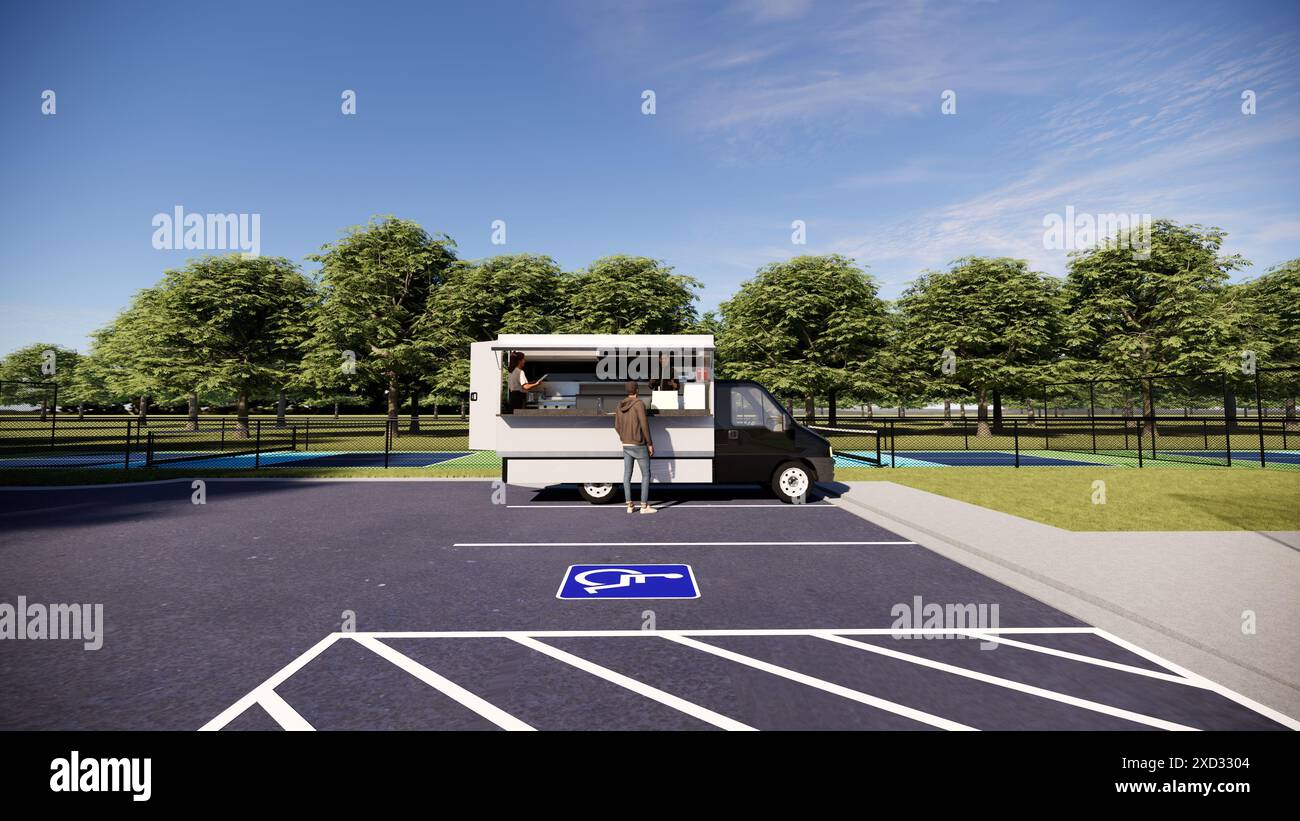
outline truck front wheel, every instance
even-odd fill
[[[584,483],[579,485],[579,492],[582,498],[588,502],[594,504],[605,504],[611,502],[615,498],[614,485],[610,483]]]
[[[784,463],[778,467],[773,476],[771,486],[774,493],[783,501],[789,503],[802,502],[807,500],[807,496],[812,487],[814,480],[812,473],[806,466],[798,462],[791,461]]]

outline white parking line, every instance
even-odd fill
[[[517,731],[534,730],[531,726],[396,650],[372,637],[353,635],[354,640],[455,701],[503,729]]]
[[[1293,730],[1300,731],[1300,722],[1278,711],[1182,667],[1136,645],[1122,639],[1098,627],[1096,634],[1123,648],[1143,657],[1176,673],[1198,682],[1204,687],[1220,695]]]
[[[1108,660],[1060,650],[1053,648],[995,636],[990,634],[972,634],[971,637],[1054,656],[1134,674],[1196,687],[1204,687],[1201,683],[1193,679],[1169,673],[1164,673]]]
[[[1190,731],[1196,728],[1076,697],[914,655],[838,636],[821,634],[822,639],[891,658],[1039,697],[1160,729]]]
[[[308,722],[281,697],[274,690],[266,689],[261,692],[258,698],[258,703],[283,729],[291,731],[311,731],[315,728]]]
[[[1085,627],[765,629],[628,630],[399,631],[338,633],[330,634],[200,728],[205,731],[220,730],[254,704],[259,704],[283,729],[311,730],[311,725],[275,692],[276,688],[341,638],[350,638],[497,725],[511,730],[530,730],[531,726],[387,645],[381,639],[409,639],[505,638],[710,724],[730,730],[751,730],[756,728],[544,643],[539,639],[588,637],[664,639],[926,724],[951,730],[970,730],[976,728],[697,640],[714,636],[798,636],[815,637],[908,662],[1155,727],[1183,730],[1194,728],[1052,691],[850,639],[847,636],[966,636],[1154,678],[1207,689],[1291,729],[1300,730],[1299,722],[1097,628]],[[1013,635],[1051,635],[1056,634],[1094,634],[1171,671],[1171,675],[1006,638]]]
[[[698,641],[683,635],[663,635],[668,640],[751,667],[870,706],[926,724],[948,730],[975,730],[975,728],[874,696],[763,661]]]
[[[567,652],[543,643],[527,635],[513,634],[510,638],[524,646],[605,680],[623,687],[645,697],[717,727],[728,730],[754,730],[755,728],[614,671]]]
[[[551,547],[638,546],[661,547],[684,546],[768,546],[777,545],[800,546],[895,546],[916,545],[911,541],[707,541],[643,542],[621,542],[603,541],[601,542],[506,542],[454,543],[452,547]]]
[[[339,638],[347,634],[333,633],[324,638],[287,665],[200,728],[200,731],[218,731],[249,708],[252,704],[257,703],[266,692],[273,692],[274,688],[286,680],[329,647]]]
[[[889,636],[916,635],[943,635],[960,634],[972,637],[985,634],[1093,634],[1098,631],[1092,627],[1021,627],[1017,628],[872,628],[724,629],[644,630],[640,629],[580,630],[446,631],[392,631],[340,633],[335,636],[369,636],[380,639],[393,638],[506,638],[523,635],[535,638],[584,637],[636,637],[649,638],[677,635],[706,637],[711,636],[795,636],[824,634]]]
[[[660,503],[661,508],[670,509],[707,508],[765,508],[789,510],[798,509],[836,509],[833,505],[824,502],[800,504],[773,503],[741,504],[726,504],[685,502],[677,504]],[[536,509],[585,509],[615,511],[621,512],[626,508],[620,504],[598,505],[589,504],[534,503],[536,504],[506,505],[507,508]]]

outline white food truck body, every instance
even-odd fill
[[[784,493],[774,485],[778,495],[801,496],[815,481],[832,479],[833,466],[829,442],[797,424],[763,387],[748,381],[715,381],[713,377],[714,340],[709,335],[518,334],[471,344],[469,449],[496,451],[503,463],[502,478],[512,484],[539,486],[576,483],[590,502],[610,501],[623,476],[622,444],[614,427],[613,414],[629,378],[638,382],[654,447],[650,478],[656,483],[773,482],[778,468],[792,474],[786,488],[800,490],[798,494]],[[508,355],[516,350],[526,355],[525,383],[547,376],[533,390],[525,407],[512,409],[503,400],[503,381]],[[673,379],[670,390],[651,390],[664,379]]]

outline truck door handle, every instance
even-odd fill
[[[738,439],[738,430],[732,429],[727,430],[727,437],[730,439]]]

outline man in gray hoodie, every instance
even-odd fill
[[[615,414],[615,427],[623,446],[624,466],[624,476],[623,480],[627,514],[634,510],[631,492],[631,479],[634,460],[640,467],[642,480],[640,514],[653,514],[657,512],[648,502],[650,479],[650,458],[653,454],[653,446],[644,403],[637,397],[638,389],[637,381],[627,381],[626,386],[626,396],[618,405]]]

